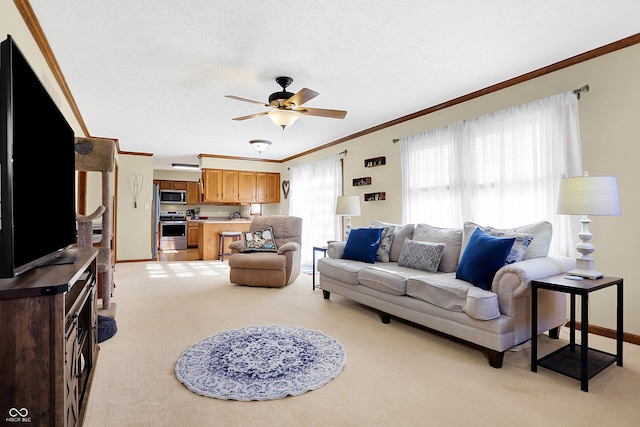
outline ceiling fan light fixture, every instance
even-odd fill
[[[249,142],[255,150],[261,153],[268,149],[271,144],[271,142],[267,140],[251,140]]]
[[[268,115],[274,123],[278,126],[282,127],[283,129],[292,125],[298,119],[300,114],[296,111],[284,109],[280,109],[269,112]]]

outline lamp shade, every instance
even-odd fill
[[[282,109],[278,109],[268,113],[268,115],[275,124],[284,128],[292,125],[299,117],[299,113],[291,110]]]
[[[621,211],[617,184],[617,180],[615,176],[590,176],[586,175],[584,176],[565,178],[561,180],[559,190],[557,209],[557,213],[561,214],[580,215],[588,215],[617,216],[621,215]]]
[[[347,216],[357,216],[361,215],[360,204],[358,196],[350,196],[346,195],[344,196],[338,196],[337,200],[336,211],[336,215]]]

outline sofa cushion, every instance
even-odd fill
[[[406,295],[452,311],[463,312],[472,317],[481,320],[490,320],[500,317],[497,295],[492,292],[480,289],[465,281],[456,279],[453,272],[423,276],[415,276],[407,279]]]
[[[459,228],[441,228],[435,227],[425,224],[416,224],[412,240],[420,241],[424,241],[436,243],[444,243],[445,245],[440,264],[438,269],[443,272],[455,272],[457,268],[460,256],[463,234],[463,229]]]
[[[516,238],[499,238],[490,236],[481,229],[478,226],[471,236],[456,271],[456,278],[470,282],[474,285],[486,290],[491,289],[492,280],[497,270],[504,266],[506,258]]]
[[[381,236],[382,228],[357,228],[350,231],[345,247],[342,258],[347,259],[361,261],[369,263],[374,263]]]
[[[398,261],[398,265],[434,273],[437,272],[445,246],[445,243],[420,242],[409,239],[405,239]]]
[[[244,242],[244,250],[247,252],[276,252],[277,248],[275,238],[273,232],[273,228],[270,226],[265,228],[256,230],[243,232]]]
[[[416,271],[409,269],[390,268],[380,267],[363,267],[358,274],[358,281],[361,285],[386,293],[394,295],[406,295],[406,287],[407,277],[411,277]]]
[[[414,225],[410,224],[402,225],[392,224],[375,220],[370,221],[370,226],[375,227],[383,227],[393,225],[394,227],[394,232],[390,250],[389,253],[389,258],[391,262],[397,262],[399,258],[400,253],[404,240],[408,238],[410,239],[413,237],[414,229]]]
[[[367,265],[363,262],[343,259],[338,259],[327,257],[323,257],[318,260],[317,267],[318,271],[323,275],[335,280],[342,282],[349,285],[359,285],[358,278],[358,274],[363,267]]]
[[[485,232],[490,230],[494,233],[500,232],[505,233],[517,233],[526,235],[530,234],[534,236],[523,255],[522,260],[547,256],[549,251],[553,232],[552,225],[549,221],[539,221],[539,222],[508,229],[500,229],[487,226],[481,226],[472,222],[465,222],[463,229],[463,236],[461,257],[467,243],[471,235],[477,227],[482,228]]]

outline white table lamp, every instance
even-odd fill
[[[603,273],[594,270],[594,260],[590,255],[595,249],[590,242],[592,235],[589,230],[590,219],[587,215],[614,216],[619,216],[621,213],[616,176],[589,176],[586,172],[584,176],[565,178],[561,180],[559,191],[557,210],[558,214],[581,215],[582,228],[578,236],[581,241],[575,248],[582,255],[576,259],[576,268],[567,274],[593,279],[603,277]]]
[[[347,239],[351,229],[351,216],[357,216],[361,215],[359,196],[354,196],[344,195],[342,196],[338,196],[337,200],[336,211],[336,215],[341,216],[347,216],[347,223],[346,227],[345,240]]]

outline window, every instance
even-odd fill
[[[339,218],[335,214],[337,197],[342,194],[342,170],[339,155],[335,155],[320,160],[290,168],[290,180],[289,215],[303,217],[301,260],[302,268],[310,271],[312,263],[312,246],[326,245],[327,240],[340,240],[341,229]]]
[[[573,254],[572,240],[574,235],[569,217],[554,214],[560,177],[581,175],[581,167],[577,98],[572,92],[563,94],[401,139],[403,194],[403,222],[408,223],[428,223],[435,226],[460,227],[465,220],[501,228],[515,227],[542,220],[548,220],[554,224],[554,239],[551,252],[566,255]]]

